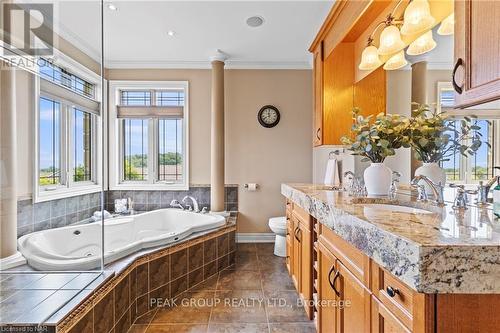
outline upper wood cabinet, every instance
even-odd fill
[[[455,102],[457,107],[467,107],[498,99],[500,99],[500,25],[498,21],[500,14],[500,1],[455,0],[455,64],[453,76],[453,81],[456,92]]]
[[[313,145],[318,146],[323,144],[323,76],[323,43],[319,43],[313,53],[313,94],[314,98],[313,109]]]

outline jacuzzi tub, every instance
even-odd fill
[[[225,224],[225,218],[219,215],[194,213],[177,209],[161,209],[136,215],[109,219],[104,221],[104,262],[108,263],[128,255],[141,249],[154,247],[178,241],[194,233],[219,227]],[[27,260],[29,265],[38,270],[91,270],[99,267],[101,263],[101,221],[82,225],[70,226],[36,232],[18,238],[18,248]]]

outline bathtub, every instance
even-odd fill
[[[216,228],[225,224],[225,218],[219,215],[195,213],[176,209],[161,209],[136,215],[113,218],[104,221],[104,260],[105,264],[126,256],[141,249],[151,248],[179,241],[194,233]],[[30,266],[38,270],[55,270],[59,271],[74,270],[89,270],[99,268],[101,264],[101,221],[83,225],[69,226],[41,231],[28,234],[18,239],[18,247]]]

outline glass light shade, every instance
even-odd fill
[[[435,22],[435,18],[431,16],[429,4],[427,0],[412,0],[409,4],[405,10],[404,15],[404,20],[403,25],[401,28],[401,34],[408,35],[420,33],[431,28]]]
[[[361,60],[361,61],[358,67],[361,70],[372,70],[378,68],[382,63],[380,59],[377,51],[378,51],[376,47],[372,45],[370,45],[365,48],[362,53]]]
[[[454,23],[455,25],[454,13],[453,13],[450,15],[442,21],[440,26],[437,31],[438,34],[441,35],[450,35],[454,34]]]
[[[423,54],[428,52],[432,50],[436,47],[436,43],[433,38],[432,30],[430,30],[418,38],[410,44],[407,50],[407,54],[410,55],[414,56]]]
[[[402,50],[396,54],[389,59],[387,61],[384,65],[383,68],[386,70],[396,70],[401,68],[407,65],[408,63],[405,57],[405,54],[403,50]]]
[[[385,27],[380,36],[380,41],[378,51],[378,55],[389,55],[397,52],[404,49],[405,45],[401,38],[400,30],[394,25],[389,26]]]

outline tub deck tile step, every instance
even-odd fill
[[[78,290],[57,290],[43,301],[29,311],[24,312],[21,316],[16,319],[15,323],[29,324],[27,323],[36,324],[43,322],[52,315],[54,311],[61,307],[65,304],[73,299],[79,292]]]
[[[23,314],[27,313],[37,306],[54,293],[57,291],[55,290],[20,290],[0,304],[0,323],[16,323],[18,318],[20,318]]]

